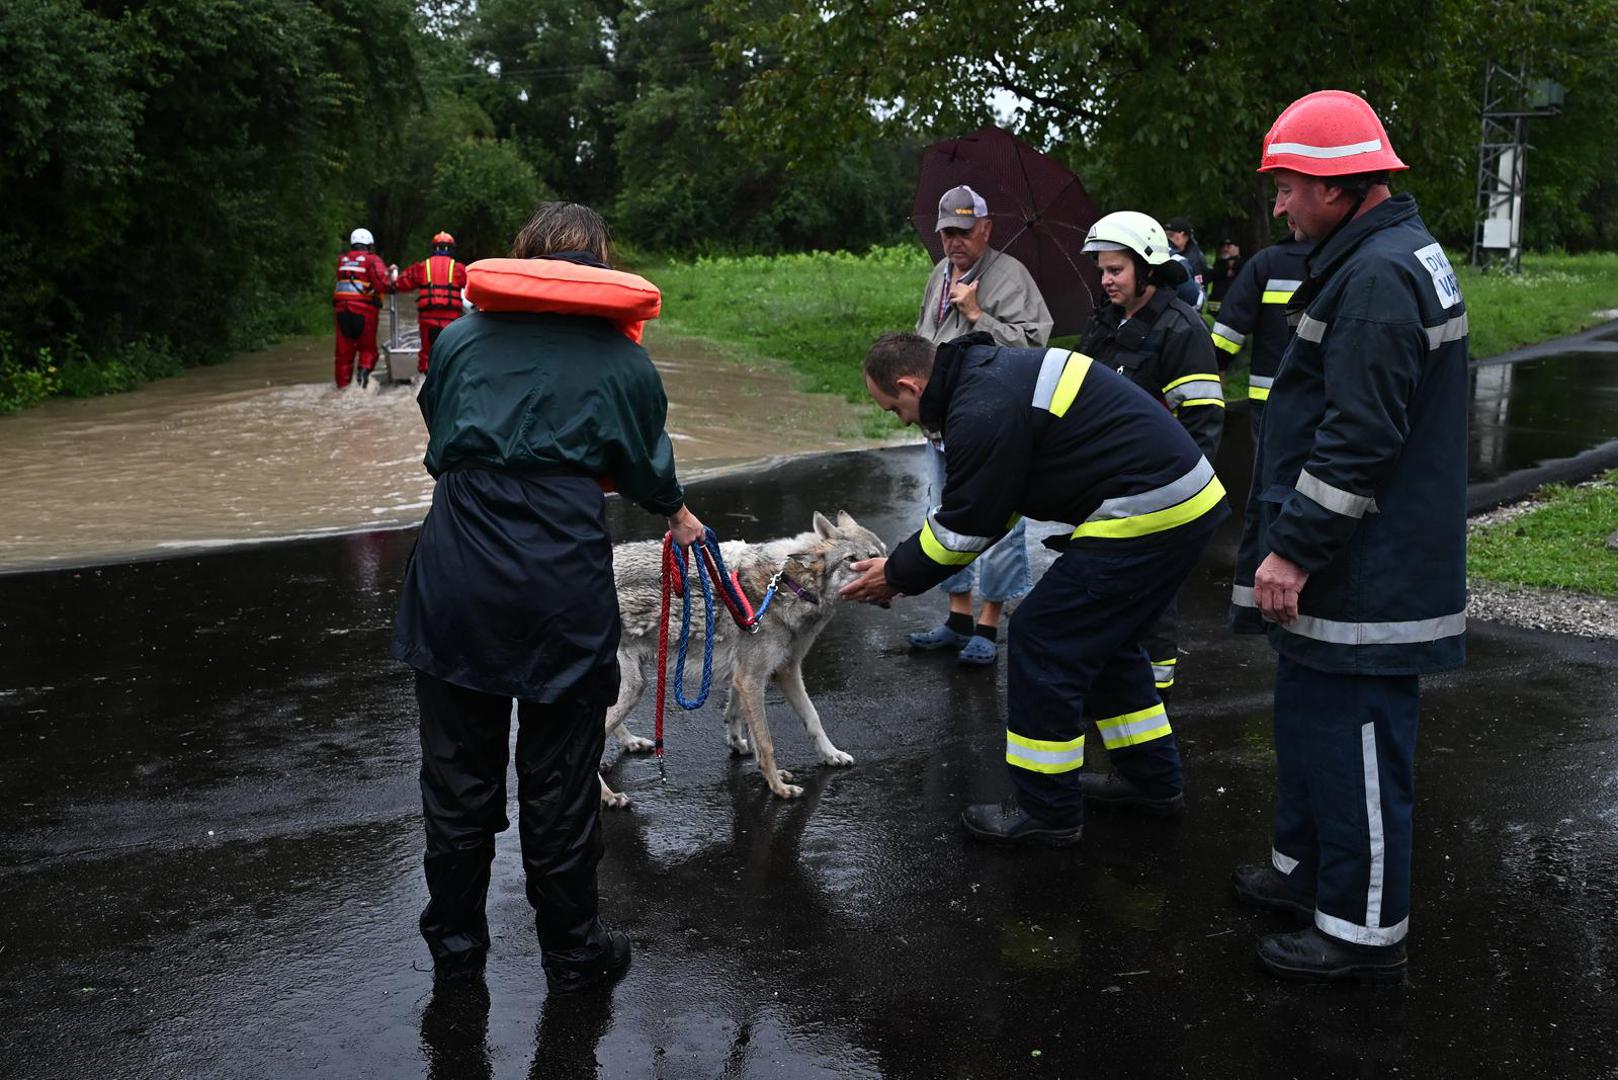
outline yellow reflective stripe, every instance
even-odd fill
[[[1195,520],[1213,508],[1226,493],[1216,475],[1194,496],[1179,504],[1158,511],[1122,518],[1088,521],[1075,528],[1071,538],[1090,536],[1113,539],[1135,538],[1175,528]]]
[[[979,553],[972,551],[954,551],[944,546],[933,533],[931,522],[927,521],[924,525],[920,535],[920,544],[925,555],[937,564],[948,566],[962,566],[971,563]]]
[[[1159,703],[1144,709],[1097,721],[1097,728],[1102,735],[1105,746],[1110,750],[1137,745],[1163,737],[1172,733],[1164,705]]]
[[[1233,341],[1217,333],[1212,333],[1212,341],[1215,346],[1233,355],[1239,352],[1241,348],[1241,344]]]
[[[426,261],[426,282],[429,287],[433,284],[432,268],[433,258],[434,257],[430,256]]]
[[[1267,290],[1262,293],[1261,298],[1261,304],[1277,304],[1284,305],[1290,302],[1294,294],[1292,291],[1285,291]]]
[[[1063,741],[1037,740],[1019,735],[1007,729],[1006,759],[1009,764],[1031,771],[1049,774],[1057,774],[1075,770],[1082,767],[1084,738],[1082,734],[1075,739]]]
[[[1223,408],[1226,404],[1222,399],[1204,398],[1190,399],[1182,402],[1173,409],[1174,413],[1177,414],[1181,408],[1193,406],[1206,405],[1211,405]]]
[[[1070,407],[1080,389],[1093,361],[1090,357],[1074,353],[1068,361],[1054,391],[1049,411],[1055,416],[1062,417]]]
[[[1163,387],[1162,392],[1165,395],[1174,388],[1187,383],[1199,381],[1217,382],[1219,378],[1218,373],[1208,372],[1184,376],[1173,381]]]
[[[1271,392],[1270,388],[1254,386],[1250,384],[1249,389],[1249,397],[1251,400],[1264,401],[1269,397]]]

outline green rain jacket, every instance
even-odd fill
[[[606,319],[578,315],[476,312],[449,325],[435,341],[431,366],[418,401],[430,435],[424,466],[436,478],[458,463],[480,463],[502,469],[573,468],[592,476],[654,514],[669,516],[684,504],[671,444],[664,428],[668,405],[661,380],[646,351]]]

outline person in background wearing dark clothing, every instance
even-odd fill
[[[1092,226],[1082,251],[1095,257],[1110,304],[1097,308],[1081,339],[1079,350],[1117,371],[1165,406],[1179,421],[1211,463],[1215,459],[1223,429],[1225,407],[1219,371],[1207,328],[1198,314],[1159,283],[1172,265],[1163,228],[1149,215],[1129,210],[1106,215]],[[1178,663],[1177,603],[1171,600],[1144,639],[1158,692],[1166,702],[1175,686]]]
[[[1298,237],[1290,224],[1287,238],[1260,250],[1240,271],[1230,289],[1212,329],[1212,343],[1220,352],[1223,367],[1246,345],[1250,345],[1249,412],[1251,429],[1256,443],[1263,414],[1280,360],[1292,333],[1286,310],[1305,274],[1305,261],[1312,244]]]
[[[432,238],[433,250],[429,258],[408,267],[398,277],[394,288],[400,292],[416,291],[420,345],[417,371],[424,375],[428,370],[432,346],[443,329],[464,314],[462,291],[466,284],[466,266],[455,259],[455,239],[448,232],[439,232]]]
[[[1200,311],[1203,305],[1202,299],[1207,295],[1208,268],[1205,256],[1195,240],[1192,226],[1188,218],[1182,216],[1169,219],[1163,226],[1174,255],[1184,258],[1189,272],[1197,287],[1199,299],[1192,307]]]
[[[1233,606],[1257,609],[1278,659],[1273,697],[1277,787],[1270,859],[1238,868],[1232,876],[1236,894],[1257,905],[1309,920],[1307,929],[1260,937],[1257,958],[1269,972],[1287,979],[1397,981],[1403,977],[1411,904],[1414,780],[1421,675],[1460,667],[1466,654],[1466,501],[1468,450],[1468,315],[1455,273],[1408,194],[1391,194],[1388,174],[1405,169],[1372,106],[1354,94],[1332,90],[1308,94],[1285,109],[1265,137],[1259,172],[1272,174],[1276,192],[1274,211],[1314,245],[1290,308],[1301,314],[1265,410],[1252,497],[1259,502],[1256,552],[1263,557],[1244,588],[1239,565]]]
[[[975,333],[938,346],[915,334],[884,334],[865,357],[865,381],[875,403],[907,424],[942,433],[948,464],[943,494],[920,528],[887,557],[853,564],[864,575],[841,591],[848,598],[870,602],[923,593],[986,550],[1021,517],[1080,523],[1072,532],[1045,541],[1063,552],[1011,618],[1008,648],[1005,754],[1013,795],[1002,802],[968,806],[961,819],[970,836],[991,843],[1036,842],[1061,846],[1080,840],[1086,801],[1097,789],[1082,771],[1086,725],[1094,721],[1118,773],[1104,784],[1106,800],[1163,815],[1183,809],[1183,775],[1178,746],[1141,645],[1142,636],[1193,568],[1228,510],[1223,487],[1197,445],[1160,405],[1099,361],[1068,350],[996,347],[987,334]]]
[[[392,654],[416,669],[429,901],[419,921],[440,984],[480,979],[491,940],[484,910],[496,834],[505,829],[508,731],[516,698],[519,829],[529,902],[534,907],[543,965],[551,993],[570,992],[617,977],[631,959],[628,935],[606,929],[598,916],[596,869],[602,854],[597,769],[604,746],[604,714],[619,692],[616,652],[621,630],[605,516],[603,485],[667,520],[675,542],[691,543],[703,535],[703,524],[686,508],[665,423],[667,400],[658,374],[644,349],[616,322],[599,316],[609,281],[585,288],[591,314],[478,311],[443,331],[418,401],[430,433],[425,465],[436,480],[432,505],[403,581]],[[515,240],[513,258],[534,261],[523,271],[568,282],[580,264],[608,271],[609,235],[601,216],[577,204],[545,203]],[[642,279],[622,273],[626,288],[650,289]]]
[[[1243,264],[1238,243],[1230,238],[1220,242],[1217,256],[1209,275],[1208,301],[1205,310],[1210,314],[1217,314],[1233,281]]]
[[[374,238],[368,229],[357,228],[352,231],[348,250],[338,259],[333,297],[336,336],[335,353],[335,378],[338,389],[346,388],[356,377],[355,362],[358,358],[357,381],[364,388],[378,359],[376,335],[382,295],[394,290],[391,279],[397,268],[384,265],[374,251]]]

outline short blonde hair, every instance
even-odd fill
[[[559,252],[578,251],[594,255],[603,262],[611,262],[611,236],[607,223],[595,210],[581,204],[564,202],[548,202],[541,204],[516,237],[510,255],[515,258],[542,258]]]

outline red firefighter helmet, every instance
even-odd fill
[[[433,236],[432,242],[435,247],[440,246],[452,246],[456,243],[454,237],[450,234],[441,230]]]
[[[1265,137],[1259,173],[1287,169],[1309,176],[1324,177],[1403,170],[1409,168],[1392,149],[1384,126],[1370,105],[1356,94],[1336,89],[1313,92],[1293,102],[1280,114]]]

